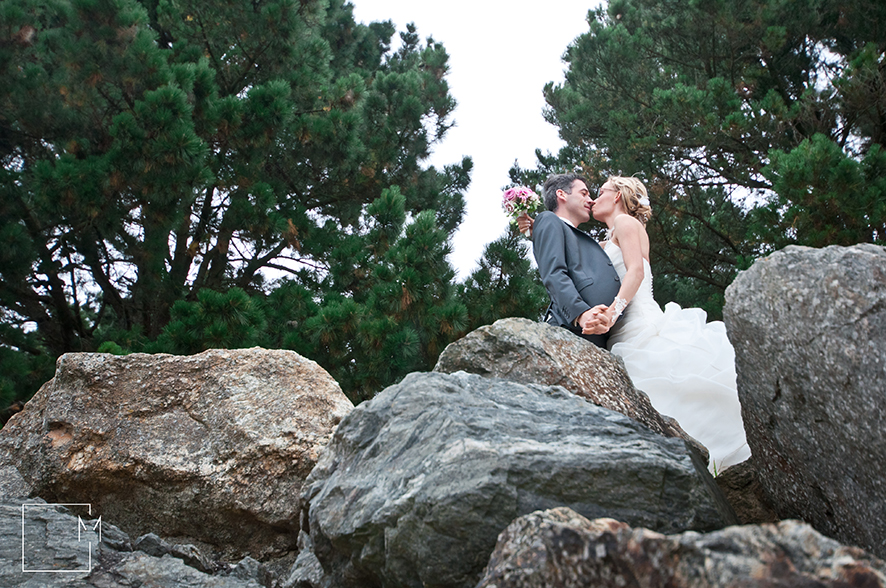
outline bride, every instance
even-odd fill
[[[613,304],[602,311],[611,327],[607,345],[612,353],[621,357],[636,388],[645,391],[658,412],[674,417],[686,432],[703,444],[710,452],[709,469],[715,473],[747,459],[751,454],[745,438],[737,392],[733,349],[727,337],[724,322],[706,323],[706,313],[700,309],[683,309],[675,303],[668,303],[663,312],[653,298],[652,275],[649,260],[650,243],[644,224],[652,215],[646,187],[634,177],[611,177],[601,188],[592,205],[592,216],[607,225],[607,239],[601,243],[623,283]],[[523,217],[521,228],[532,227],[528,217]]]

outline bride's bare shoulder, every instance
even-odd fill
[[[621,229],[636,230],[645,230],[644,225],[636,218],[628,214],[621,214],[615,218],[614,224],[616,229],[623,230]]]

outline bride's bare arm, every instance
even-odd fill
[[[614,302],[603,312],[609,325],[613,323],[636,294],[644,277],[644,268],[643,264],[644,254],[645,228],[638,220],[628,215],[622,215],[616,218],[613,234],[618,246],[622,251],[626,272],[621,281],[621,286]]]
[[[630,302],[636,294],[644,277],[643,252],[643,245],[645,233],[645,227],[636,219],[627,215],[621,215],[615,221],[614,233],[617,237],[617,243],[622,252],[626,270],[617,298],[623,300],[625,304]],[[607,312],[612,322],[616,317],[616,308],[619,300],[615,300]]]

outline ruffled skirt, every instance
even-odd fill
[[[714,473],[747,459],[751,455],[745,437],[737,393],[734,350],[727,337],[724,322],[706,323],[706,313],[698,308],[683,309],[675,303],[668,303],[663,313],[654,301],[634,300],[611,333],[609,346],[612,353],[621,357],[636,388],[645,391],[657,411],[675,418],[684,430],[707,448],[711,457],[709,468]]]

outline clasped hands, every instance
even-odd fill
[[[582,334],[594,335],[608,333],[614,322],[613,318],[614,310],[609,306],[601,304],[586,311],[580,315],[576,321],[578,326],[582,328]]]

